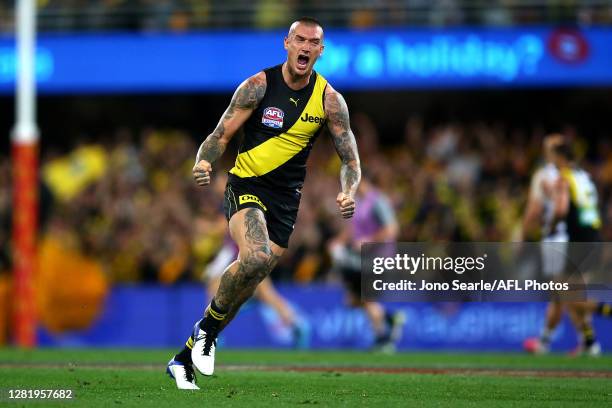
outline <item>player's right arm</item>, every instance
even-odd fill
[[[196,161],[193,171],[194,179],[198,185],[203,186],[210,184],[210,174],[212,171],[212,163],[216,161],[224,152],[227,145],[234,135],[246,121],[254,111],[265,94],[267,84],[266,81],[266,76],[264,72],[260,72],[250,77],[241,84],[236,90],[228,107],[222,116],[213,132],[203,141],[197,153]]]
[[[523,222],[522,230],[523,240],[526,240],[539,234],[540,221],[543,213],[544,205],[543,207],[544,192],[543,183],[544,181],[541,176],[541,169],[533,176],[530,188]]]

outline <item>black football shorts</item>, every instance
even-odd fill
[[[234,214],[239,211],[246,208],[256,208],[262,210],[264,214],[270,240],[281,247],[287,248],[290,236],[293,231],[298,212],[301,195],[300,190],[286,190],[272,189],[262,186],[258,186],[247,181],[241,181],[231,177],[226,186],[223,206],[226,219],[229,221]]]

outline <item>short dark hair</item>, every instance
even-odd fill
[[[563,138],[565,139],[561,142],[553,147],[553,152],[569,161],[574,161],[575,157],[572,147],[570,143],[567,139]]]
[[[321,28],[323,32],[323,28],[321,24],[317,19],[310,17],[301,17],[297,19],[291,24],[288,34],[289,36],[292,34],[292,30],[294,26],[296,23],[300,23],[313,26],[317,26]]]
[[[297,22],[312,25],[317,25],[322,28],[324,28],[323,27],[320,21],[315,18],[307,16],[302,16],[294,21],[294,23]]]

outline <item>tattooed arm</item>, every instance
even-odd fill
[[[265,93],[266,89],[266,76],[264,72],[259,73],[245,80],[236,90],[228,107],[214,130],[204,141],[197,152],[196,163],[193,169],[194,177],[198,185],[204,186],[210,183],[210,173],[212,170],[212,163],[218,159],[223,153],[228,143],[237,131],[246,121],[258,105]]]
[[[360,160],[354,135],[350,127],[349,115],[348,108],[344,99],[341,94],[337,92],[328,84],[325,94],[325,109],[328,120],[328,127],[337,152],[342,162],[340,176],[342,191],[337,198],[337,202],[343,217],[348,218],[352,217],[355,207],[354,197],[361,178]]]

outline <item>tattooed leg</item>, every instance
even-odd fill
[[[239,247],[239,259],[230,265],[223,274],[217,291],[214,298],[216,305],[220,308],[229,312],[223,321],[221,327],[225,327],[238,311],[241,305],[251,297],[257,286],[269,273],[276,263],[282,251],[273,251],[267,232],[264,215],[260,209],[248,208],[237,212],[230,220],[230,232]]]
[[[225,318],[220,325],[219,331],[222,331],[233,319],[237,314],[243,304],[252,297],[257,287],[263,280],[251,287],[245,287],[239,294],[234,301]],[[266,276],[273,270],[284,250],[284,249],[272,243],[272,254],[268,263]]]

